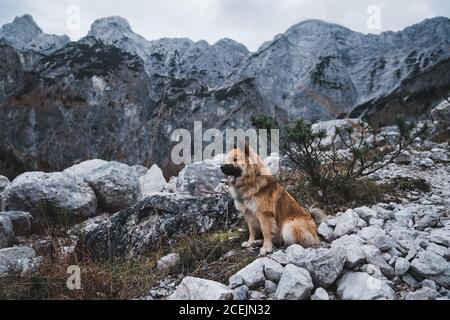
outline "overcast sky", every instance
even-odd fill
[[[15,16],[30,13],[46,33],[67,34],[74,40],[86,34],[92,22],[98,18],[114,15],[119,15],[127,19],[135,31],[150,40],[166,37],[188,37],[196,41],[204,39],[213,44],[221,38],[228,37],[245,44],[249,49],[254,51],[264,42],[272,39],[276,35],[285,31],[291,26],[306,19],[319,19],[340,24],[362,33],[375,33],[388,30],[399,30],[430,17],[441,16],[450,17],[450,0],[348,0],[344,1],[330,0],[106,0],[0,0],[0,25],[10,22]],[[74,5],[80,9],[81,24],[78,29],[72,18]],[[379,20],[376,7],[380,9]],[[68,28],[68,22],[72,27]]]

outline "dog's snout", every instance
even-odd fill
[[[223,165],[220,167],[222,172],[226,175],[228,176],[232,176],[237,177],[241,176],[242,172],[242,171],[240,168],[233,165],[229,165]]]
[[[231,171],[233,166],[231,165],[225,165],[227,164],[223,165],[220,167],[222,172],[225,174],[227,174],[227,172],[230,172],[230,169]]]

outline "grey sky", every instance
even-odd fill
[[[446,0],[348,0],[344,1],[330,0],[141,0],[103,0],[0,0],[0,25],[10,22],[15,16],[30,13],[46,33],[68,34],[73,40],[85,35],[93,21],[98,18],[114,15],[119,15],[127,19],[135,31],[150,40],[166,37],[188,37],[196,41],[203,39],[213,43],[221,38],[228,37],[243,43],[251,50],[255,50],[264,42],[283,32],[294,24],[306,19],[319,19],[340,24],[363,33],[380,32],[367,27],[368,13],[368,6],[375,5],[381,9],[381,31],[398,30],[431,17],[440,16],[450,17],[450,1]],[[67,28],[68,14],[66,9],[72,5],[78,6],[81,11],[81,28],[77,30]]]

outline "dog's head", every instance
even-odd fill
[[[263,164],[260,157],[255,153],[253,151],[247,143],[244,148],[236,148],[231,151],[227,156],[224,164],[221,168],[222,171],[226,176],[237,179],[250,178],[259,176],[263,174],[267,174],[267,170]]]

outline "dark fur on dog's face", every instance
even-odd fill
[[[262,167],[261,162],[257,155],[252,151],[247,144],[242,152],[239,148],[234,149],[227,155],[225,163],[221,168],[222,172],[227,176],[234,179],[229,181],[238,181],[235,179],[247,179],[251,176],[252,177],[260,176]]]
[[[238,149],[233,149],[227,156],[225,164],[221,167],[222,172],[227,176],[229,177],[233,177],[237,178],[241,177],[244,173],[245,167],[245,158],[243,153]]]
[[[242,176],[242,170],[240,167],[236,166],[233,164],[226,164],[222,166],[221,165],[221,170],[225,175],[234,177],[238,177]]]

